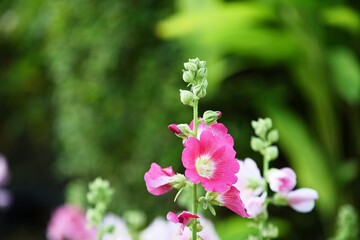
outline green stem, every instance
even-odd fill
[[[194,100],[193,111],[193,130],[195,137],[197,137],[198,125],[198,100]],[[197,214],[198,207],[197,196],[197,184],[194,183],[193,186],[193,201],[192,210],[193,214]],[[195,220],[193,221],[192,230],[192,240],[197,240],[197,221]]]

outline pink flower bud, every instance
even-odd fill
[[[318,199],[318,193],[314,189],[306,188],[302,188],[288,193],[285,196],[288,200],[289,205],[295,210],[299,212],[305,213],[309,212],[313,209],[315,204],[315,200]]]
[[[146,186],[149,192],[154,195],[161,195],[169,191],[173,188],[170,184],[172,181],[172,177],[176,175],[175,174],[171,166],[167,168],[161,168],[158,164],[154,163],[152,163],[149,171],[145,173],[144,177],[145,183],[146,181]]]
[[[288,168],[276,169],[274,168],[269,170],[267,174],[267,178],[269,183],[270,189],[275,192],[283,193],[291,191],[295,186],[296,184],[296,175],[294,171],[290,168]]]
[[[174,133],[175,134],[181,134],[182,133],[180,129],[177,127],[177,124],[170,124],[168,127],[168,129]]]

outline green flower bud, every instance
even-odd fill
[[[264,120],[264,124],[267,130],[268,130],[272,128],[272,120],[269,118],[265,118]]]
[[[191,185],[191,183],[184,175],[180,174],[176,174],[176,175],[172,177],[171,185],[176,189],[181,189]]]
[[[265,144],[260,138],[256,137],[251,137],[251,141],[250,143],[252,150],[260,152],[258,151],[261,151],[263,148],[264,150]]]
[[[180,98],[181,102],[185,105],[193,106],[194,95],[191,91],[185,90],[180,90]]]
[[[201,98],[205,97],[206,93],[206,89],[208,85],[208,83],[206,79],[203,79],[201,83],[193,87],[193,92],[196,97]]]
[[[100,223],[101,221],[102,216],[94,209],[91,208],[87,210],[86,215],[87,220],[94,225],[96,225]]]
[[[188,62],[184,63],[184,65],[185,69],[193,72],[197,71],[198,68],[196,64],[192,62]]]
[[[198,58],[194,58],[196,59],[189,59],[189,62],[194,63],[195,63],[198,67],[200,63],[200,59]]]
[[[278,148],[275,146],[270,146],[265,149],[265,158],[268,162],[269,161],[276,159],[278,156]]]
[[[128,224],[131,229],[137,230],[142,228],[145,224],[146,220],[146,216],[143,212],[136,210],[129,210],[124,213],[124,218],[125,220]]]
[[[197,70],[197,79],[199,79],[206,78],[208,73],[207,70],[207,68],[199,68],[201,69]]]
[[[266,239],[273,239],[278,237],[279,232],[277,227],[272,224],[269,224],[263,228],[261,232],[262,233],[262,237]]]
[[[206,61],[199,61],[199,65],[198,63],[199,68],[205,68],[206,64]]]
[[[203,119],[206,125],[209,125],[217,122],[217,121],[220,117],[221,116],[221,112],[217,111],[213,111],[209,110],[207,111],[205,111],[203,115]]]
[[[193,132],[190,128],[188,124],[178,124],[177,126],[179,130],[180,130],[183,135],[187,137],[193,134]]]
[[[279,134],[277,130],[275,129],[272,130],[268,133],[267,138],[270,143],[274,143],[278,141],[279,137]]]
[[[184,70],[183,75],[182,77],[184,81],[188,83],[193,83],[194,81],[194,77],[195,79],[194,73],[190,71],[185,71]]]

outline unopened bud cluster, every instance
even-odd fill
[[[261,153],[266,161],[270,161],[276,159],[278,156],[278,150],[277,146],[272,146],[272,144],[277,142],[279,138],[279,135],[277,130],[276,129],[272,129],[272,123],[271,119],[267,118],[263,119],[259,117],[258,121],[252,121],[251,124],[257,136],[251,138],[251,147],[253,150]]]
[[[89,191],[87,195],[87,199],[90,205],[93,205],[87,211],[86,215],[89,222],[98,228],[98,234],[101,236],[106,233],[112,232],[114,227],[110,226],[105,229],[101,229],[101,222],[106,212],[109,203],[113,194],[113,190],[110,186],[109,182],[101,178],[97,178],[89,184]]]
[[[180,98],[182,103],[186,105],[193,106],[193,101],[204,97],[206,94],[206,89],[208,85],[207,77],[207,73],[206,62],[196,58],[194,59],[189,59],[189,61],[184,64],[184,68],[182,78],[187,83],[191,86],[191,90],[180,90]]]

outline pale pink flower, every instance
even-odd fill
[[[182,153],[182,162],[185,168],[185,176],[191,181],[197,184],[201,183],[207,191],[216,192],[223,192],[228,190],[237,180],[236,174],[239,170],[239,165],[235,158],[235,151],[232,144],[233,143],[232,138],[225,135],[219,135],[209,130],[205,130],[201,133],[200,140],[191,136],[184,144],[185,147]]]
[[[3,186],[8,182],[9,178],[9,171],[8,167],[7,162],[4,156],[0,154],[0,208],[4,208],[8,207],[11,203],[12,199],[11,194],[9,191],[1,188]]]
[[[270,169],[267,173],[267,181],[268,179],[270,189],[275,192],[283,193],[291,191],[295,187],[296,183],[296,175],[294,171],[290,168],[286,168],[278,169],[272,168],[274,169]]]
[[[51,218],[47,230],[47,240],[62,240],[66,239],[71,240],[96,240],[96,230],[93,228],[88,228],[88,223],[86,219],[85,214],[82,209],[75,206],[69,205],[63,205],[56,209]]]
[[[284,197],[288,200],[288,204],[295,210],[299,212],[305,213],[309,212],[313,209],[315,204],[315,200],[319,198],[317,191],[313,189],[307,188],[301,188],[285,194]]]
[[[249,218],[255,217],[264,211],[264,205],[266,198],[266,194],[263,193],[264,188],[265,184],[265,180],[262,177],[259,169],[255,161],[247,157],[244,161],[238,160],[240,166],[240,170],[237,174],[238,180],[234,185],[240,192],[240,197],[243,202]],[[258,195],[263,194],[260,196]]]
[[[9,174],[8,165],[6,160],[4,156],[0,154],[0,186],[4,186],[7,182],[9,178]]]
[[[9,191],[5,189],[1,189],[0,187],[0,208],[4,208],[8,207],[11,203],[12,199],[11,195]]]
[[[176,175],[175,174],[171,166],[166,168],[161,168],[158,164],[154,163],[152,163],[149,171],[145,173],[144,178],[146,185],[147,189],[151,194],[156,195],[160,195],[165,193],[169,191],[173,188],[171,185],[172,177]]]
[[[110,213],[103,218],[102,223],[102,227],[105,228],[108,226],[113,226],[115,230],[111,233],[109,233],[105,234],[102,238],[102,240],[132,240],[127,226],[124,220],[114,214]]]
[[[151,223],[148,227],[141,232],[140,236],[140,240],[177,240],[178,231],[178,227],[174,224],[170,222],[165,220],[164,218],[158,217],[151,222]]]
[[[195,214],[193,214],[187,211],[184,211],[178,215],[172,212],[169,212],[167,215],[167,219],[172,222],[175,223],[179,223],[181,224],[180,229],[179,235],[183,235],[182,234],[185,228],[190,222],[192,219],[196,219],[200,217],[199,216]]]
[[[192,233],[190,228],[185,228],[182,234],[183,235],[179,235],[179,229],[176,225],[171,222],[167,221],[163,218],[157,217],[151,223],[148,227],[141,232],[140,236],[140,240],[187,240],[191,239]],[[201,224],[203,228],[202,231],[198,232],[198,236],[205,240],[218,240],[220,239],[218,235],[215,230],[214,225],[207,219],[201,216]]]
[[[211,221],[202,217],[201,218],[200,223],[203,228],[202,231],[198,232],[198,236],[205,240],[221,240],[216,232],[215,228]],[[179,236],[177,240],[190,240],[192,236],[192,233],[190,229],[188,228],[186,228],[183,233],[183,234]]]
[[[259,169],[255,161],[247,157],[244,161],[238,160],[239,166],[240,164],[240,169],[238,173],[236,175],[238,179],[236,183],[234,185],[240,192],[241,199],[245,199],[249,197],[256,196],[260,195],[263,191],[265,183],[265,181],[262,177]]]
[[[217,198],[217,199],[221,204],[234,212],[239,215],[245,218],[245,217],[249,217],[249,215],[246,210],[244,204],[241,199],[240,196],[240,191],[236,188],[233,185],[229,190],[225,192],[220,194]]]
[[[267,194],[265,192],[260,196],[250,196],[245,199],[244,200],[244,204],[246,208],[248,214],[250,218],[256,217],[264,211],[265,203]]]

